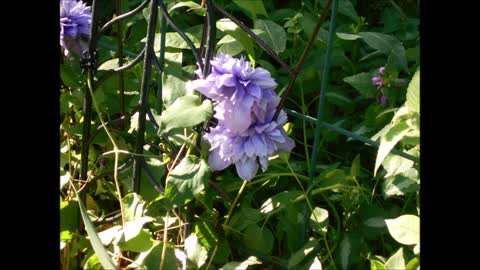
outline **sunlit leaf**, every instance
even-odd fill
[[[407,245],[411,245],[418,244],[420,240],[420,236],[419,232],[420,228],[420,217],[413,215],[402,215],[397,218],[393,219],[385,219],[387,226],[391,236],[397,241],[402,244]]]

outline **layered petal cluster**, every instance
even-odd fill
[[[222,170],[234,163],[238,174],[242,179],[250,180],[254,177],[260,167],[265,172],[268,166],[268,157],[278,153],[291,151],[295,145],[293,140],[289,137],[282,127],[287,121],[286,112],[282,111],[274,122],[273,117],[280,99],[273,90],[277,85],[268,71],[262,68],[253,68],[250,62],[221,54],[211,61],[212,67],[212,72],[207,78],[195,80],[189,83],[189,87],[195,89],[218,103],[215,108],[216,114],[213,116],[219,120],[217,126],[204,135],[211,145],[209,157],[210,168],[214,171]],[[200,71],[196,70],[200,78]]]
[[[82,56],[83,50],[87,49],[87,42],[90,34],[91,18],[91,7],[87,7],[86,4],[81,1],[71,0],[60,0],[60,44],[64,51],[65,56],[70,56],[71,52],[73,52],[79,56]]]
[[[256,117],[265,118],[269,104],[280,99],[273,90],[277,85],[268,71],[262,68],[253,68],[251,63],[242,58],[238,59],[221,53],[219,56],[211,60],[212,71],[205,79],[195,80],[191,82],[190,86],[212,100],[219,101],[222,105],[224,110],[225,124],[228,128],[237,131],[245,131],[254,121]],[[197,69],[197,74],[201,77],[200,71]]]

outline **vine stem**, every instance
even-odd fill
[[[164,232],[163,239],[163,243],[161,257],[161,261],[160,265],[159,270],[163,270],[165,259],[167,244],[168,223],[169,212],[167,211],[166,215]]]
[[[297,175],[293,170],[287,158],[285,158],[285,161],[289,169],[292,173],[294,177],[297,181],[299,185],[302,190],[308,206],[310,210],[311,213],[314,213],[310,198],[307,195],[307,193]],[[324,242],[327,249],[328,254],[331,261],[334,262],[328,243],[327,238],[325,233],[323,236],[323,238]],[[316,223],[318,224],[319,222],[315,214],[313,214],[313,217]],[[334,264],[335,270],[336,268]]]
[[[122,27],[122,23],[119,19],[119,21],[117,21],[117,29],[118,33],[117,44],[118,50],[117,54],[118,58],[118,63],[119,67],[123,66],[123,44],[122,40],[123,38]],[[122,71],[118,73],[118,74],[120,94],[120,112],[121,116],[125,116],[124,94],[124,75],[123,71]],[[122,5],[121,0],[117,0],[116,3],[117,12],[117,16],[121,16],[122,12]],[[122,123],[122,130],[123,128],[124,127]]]
[[[88,90],[89,90],[92,100],[93,104],[98,115],[101,123],[103,127],[114,147],[115,158],[114,161],[114,180],[115,184],[121,211],[122,217],[122,225],[126,224],[125,223],[125,218],[121,192],[119,183],[118,178],[118,167],[119,153],[119,149],[113,137],[107,127],[101,115],[100,109],[93,93],[92,80],[93,80],[91,72],[88,73],[87,82]]]
[[[233,213],[233,211],[235,207],[238,202],[240,197],[248,182],[247,180],[243,180],[243,182],[230,208],[228,212],[227,217],[222,226],[227,226]],[[206,269],[206,270],[210,269],[211,264],[215,256],[218,249],[219,244],[218,241],[211,256]]]
[[[304,62],[308,53],[313,45],[319,30],[327,15],[330,6],[333,0],[329,0],[323,9],[321,15],[318,20],[313,32],[308,43],[303,52],[300,59],[297,63],[293,71],[286,90],[279,103],[273,119],[275,121],[280,113],[281,109],[282,109],[286,99],[289,95],[293,87],[297,77]]]

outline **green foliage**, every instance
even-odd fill
[[[139,103],[141,84],[144,78],[143,60],[122,73],[123,83],[118,72],[105,80],[104,75],[119,67],[118,42],[122,42],[124,53],[123,63],[128,63],[145,47],[148,16],[152,13],[150,5],[122,22],[122,32],[113,24],[99,39],[97,50],[98,67],[94,77],[94,100],[101,110],[92,109],[91,119],[87,119],[84,97],[87,89],[87,73],[82,73],[78,57],[60,59],[60,255],[61,269],[161,269],[212,269],[420,269],[420,203],[420,56],[419,7],[412,1],[378,4],[367,1],[340,0],[332,46],[322,121],[379,143],[379,149],[322,125],[317,149],[312,149],[316,123],[306,116],[317,117],[328,39],[330,14],[320,27],[283,107],[306,117],[289,115],[285,129],[297,145],[291,153],[270,156],[267,171],[260,170],[238,196],[242,182],[233,165],[221,171],[211,172],[208,163],[210,146],[204,139],[206,122],[212,118],[216,104],[190,89],[189,81],[197,78],[194,72],[199,66],[189,46],[169,24],[166,28],[165,51],[160,51],[161,35],[160,19],[155,30],[154,54],[159,63],[164,60],[162,73],[152,66],[147,100],[151,113],[146,116],[145,133],[139,132]],[[261,39],[293,70],[310,40],[322,9],[328,0],[308,1],[233,0],[213,2],[233,15]],[[221,52],[248,60],[268,70],[279,86],[274,90],[282,97],[293,76],[258,45],[253,38],[232,21],[215,10],[214,56]],[[199,1],[164,1],[172,20],[187,34],[203,57],[206,47],[201,47],[208,8]],[[117,16],[115,1],[97,1],[99,26]],[[135,169],[134,160],[141,161],[140,186],[136,192],[132,189]],[[122,0],[122,13],[127,13],[142,2]],[[84,154],[83,142],[89,143],[87,164],[80,164]],[[382,86],[373,85],[372,76],[382,76]],[[318,151],[317,164],[310,164],[313,150]],[[100,119],[105,121],[113,142],[102,127]],[[397,155],[394,149],[409,154],[408,158]],[[83,138],[84,128],[90,128],[89,138]],[[142,137],[144,141],[139,155],[137,144]],[[80,169],[86,167],[88,171],[82,180]],[[387,104],[378,103],[381,96],[388,98]],[[154,188],[150,181],[156,182],[161,189]],[[386,69],[382,75],[378,70],[382,65]],[[113,150],[119,150],[117,161]]]
[[[397,67],[402,68],[403,70],[408,72],[406,59],[405,52],[404,48],[399,40],[393,36],[375,32],[360,32],[359,34],[367,44],[371,47],[388,56],[391,54]]]
[[[255,224],[251,224],[245,229],[243,238],[242,240],[244,245],[252,250],[258,251],[263,253],[268,254],[272,251],[274,242],[274,237],[272,233],[268,228],[264,227],[262,228]]]
[[[188,259],[198,268],[199,268],[206,262],[208,255],[206,248],[201,245],[195,233],[192,233],[190,236],[185,239],[185,250],[187,254]]]
[[[318,239],[307,242],[302,248],[292,255],[293,256],[289,259],[288,268],[289,269],[296,269],[296,266],[300,263],[313,251],[316,246],[318,246]]]
[[[259,259],[253,256],[248,257],[245,261],[239,262],[235,261],[226,263],[224,266],[219,269],[224,270],[231,270],[229,269],[238,270],[247,269],[248,266],[253,265],[257,265],[262,263]]]
[[[138,267],[140,265],[139,269],[159,269],[162,262],[162,256],[159,256],[159,254],[162,254],[163,248],[163,244],[159,242],[155,242],[152,248],[145,252],[141,252],[135,262],[131,264],[131,267],[134,268]],[[163,265],[164,265],[164,269],[177,269],[178,266],[175,257],[174,249],[171,244],[167,244],[166,249],[165,256],[163,257],[165,261]]]
[[[420,239],[419,231],[420,227],[420,221],[418,216],[412,215],[403,215],[395,219],[386,219],[385,221],[390,233],[394,239],[400,243],[405,245],[409,245],[418,244]]]
[[[370,98],[374,96],[376,91],[376,87],[372,84],[372,75],[368,73],[363,72],[343,79],[346,83],[350,84],[353,87],[359,92],[359,94],[365,98]]]
[[[107,269],[114,269],[115,267],[111,257],[109,256],[104,247],[89,217],[86,209],[81,199],[77,196],[78,203],[80,211],[83,221],[85,225],[85,228],[90,238],[90,240],[93,249],[97,255],[100,262],[103,267]]]
[[[279,25],[271,21],[267,20],[261,20],[259,19],[255,21],[255,28],[262,30],[264,34],[259,35],[266,43],[268,45],[274,50],[277,54],[283,52],[285,49],[287,40],[287,36],[284,29]]]
[[[164,111],[161,116],[157,119],[160,126],[160,133],[167,133],[171,130],[177,128],[182,128],[191,127],[199,124],[211,118],[213,114],[213,110],[211,100],[205,99],[202,103],[199,97],[195,95],[187,95],[179,98]]]
[[[221,19],[216,22],[216,27],[221,31],[224,33],[229,35],[236,39],[242,45],[246,52],[250,60],[254,63],[255,55],[253,44],[253,43],[250,37],[237,25],[229,19],[223,18],[225,19]]]
[[[247,14],[250,15],[253,20],[255,20],[257,16],[257,14],[261,15],[268,16],[267,12],[265,9],[264,4],[262,0],[233,0],[233,2],[244,10],[247,11]]]
[[[386,261],[385,266],[386,269],[405,269],[405,261],[403,255],[403,248],[400,248],[399,250]]]
[[[172,170],[166,180],[166,188],[165,193],[166,199],[170,202],[173,207],[178,207],[183,205],[192,199],[206,188],[205,186],[210,173],[209,168],[205,161],[194,156],[187,156]]]
[[[168,11],[170,13],[174,10],[181,7],[187,7],[191,8],[188,10],[192,10],[196,12],[195,13],[201,16],[205,16],[206,14],[206,10],[203,6],[203,9],[199,4],[192,1],[181,1],[183,2],[179,2],[172,6]]]

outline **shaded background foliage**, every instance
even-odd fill
[[[218,268],[231,269],[240,265],[250,265],[249,269],[261,268],[338,269],[418,269],[418,230],[404,230],[418,227],[419,205],[419,163],[389,153],[393,146],[419,157],[418,79],[412,79],[419,68],[418,1],[355,1],[341,0],[339,5],[330,64],[330,76],[325,97],[323,121],[380,142],[380,148],[375,148],[326,128],[321,129],[318,161],[313,184],[309,185],[308,174],[315,127],[314,123],[290,115],[286,129],[297,144],[291,154],[278,156],[271,160],[267,172],[258,174],[245,188],[241,196],[236,196],[243,183],[232,168],[211,174],[205,162],[209,145],[193,146],[191,135],[197,133],[194,128],[173,128],[165,134],[177,149],[162,139],[151,120],[146,122],[145,140],[149,142],[144,149],[145,160],[153,179],[167,192],[163,195],[154,188],[143,171],[139,191],[135,193],[130,189],[132,178],[132,154],[120,154],[118,176],[122,189],[122,203],[125,210],[124,222],[109,218],[119,213],[118,194],[113,178],[114,156],[106,153],[114,148],[102,128],[96,111],[92,120],[87,182],[78,181],[84,111],[85,77],[81,72],[78,59],[64,59],[61,68],[61,208],[61,262],[64,269],[102,269],[101,255],[94,252],[92,235],[87,238],[73,187],[82,189],[85,210],[109,255],[122,253],[123,259],[114,259],[116,265],[134,267],[174,269],[186,264],[192,269]],[[312,34],[319,13],[327,1],[239,1],[214,1],[240,20],[270,46],[291,68],[295,66]],[[135,147],[137,104],[143,71],[141,62],[124,73],[125,120],[114,122],[122,116],[119,100],[119,80],[115,75],[98,84],[94,95],[105,121],[112,122],[109,126],[118,148],[132,153]],[[162,81],[163,109],[168,111],[174,102],[186,95],[185,82],[192,79],[196,61],[184,40],[171,28],[167,27],[164,71],[161,77],[153,70],[148,101],[154,117],[161,122],[156,89]],[[322,25],[284,107],[309,116],[316,116],[328,35],[328,21]],[[219,51],[238,56],[243,55],[269,71],[278,84],[276,92],[282,95],[290,79],[289,74],[240,29],[215,12],[217,31],[215,56]],[[118,67],[117,38],[122,36],[123,50],[137,54],[144,48],[150,7],[123,22],[121,34],[114,26],[99,39],[97,81],[110,70]],[[165,1],[171,16],[198,48],[201,42],[205,11],[199,8],[199,1]],[[98,1],[97,25],[103,25],[116,15],[115,1]],[[378,89],[371,82],[380,66],[386,66],[383,93],[388,99],[386,107],[378,103]],[[185,142],[190,154],[172,164],[179,149]],[[122,1],[122,13],[135,8],[141,1]],[[156,29],[154,52],[160,57],[160,24]],[[228,215],[235,197],[239,198],[237,209]],[[306,200],[305,188],[312,190],[312,200]],[[135,57],[124,52],[126,63]],[[303,216],[311,207],[312,215]]]

